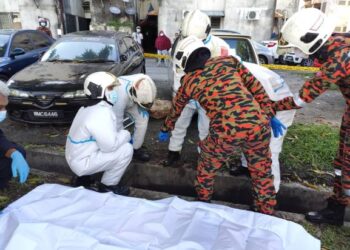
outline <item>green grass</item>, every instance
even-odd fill
[[[350,228],[341,227],[326,225],[315,225],[307,222],[305,222],[301,224],[310,234],[317,238],[321,240],[321,245],[322,249],[326,250],[346,250],[350,249]]]
[[[284,166],[290,169],[302,169],[311,168],[317,171],[332,171],[333,167],[333,161],[336,155],[339,141],[339,129],[326,125],[300,124],[295,124],[289,128],[287,135],[286,135],[281,156],[281,161]]]

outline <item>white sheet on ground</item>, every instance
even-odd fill
[[[118,196],[111,193],[103,194],[81,188],[73,188],[55,184],[43,184],[7,207],[0,216],[0,249],[13,250],[25,249],[30,250],[49,250],[53,249],[66,250],[107,250],[114,249],[151,250],[159,249],[175,250],[188,249],[199,250],[210,249],[281,250],[320,249],[320,242],[309,234],[298,224],[274,217],[248,211],[230,208],[225,206],[198,202],[188,202],[176,197],[153,201],[137,198]]]

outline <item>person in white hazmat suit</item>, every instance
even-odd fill
[[[106,72],[96,72],[91,74],[85,79],[84,86],[84,92],[87,96],[96,101],[94,105],[80,108],[76,115],[70,128],[66,143],[65,154],[66,159],[72,171],[79,177],[88,176],[99,172],[103,172],[102,178],[97,190],[103,192],[107,192],[111,191],[117,194],[126,195],[129,193],[129,188],[118,184],[133,156],[133,148],[130,143],[131,137],[129,131],[121,129],[117,129],[117,119],[112,108],[116,104],[118,99],[116,86],[120,85],[119,81],[113,74]]]
[[[123,129],[123,119],[126,114],[134,123],[134,131],[132,137],[132,141],[134,152],[134,159],[145,161],[150,161],[150,153],[143,147],[142,147],[147,129],[149,119],[149,115],[148,111],[151,107],[156,97],[156,87],[154,82],[149,76],[142,74],[133,74],[135,75],[118,76],[118,81],[122,85],[116,88],[118,97],[116,102],[113,106],[113,110],[117,118],[117,130]]]
[[[193,115],[198,111],[198,127],[200,140],[207,138],[209,127],[209,121],[203,108],[196,101],[192,100],[184,109],[177,121],[174,129],[171,134],[169,146],[168,158],[164,163],[165,166],[173,166],[180,158],[180,154],[186,133],[187,129],[191,122]],[[237,57],[230,48],[228,44],[222,39],[213,35],[209,34],[210,30],[210,20],[208,16],[198,10],[194,10],[187,14],[182,25],[182,36],[185,37],[190,35],[194,35],[203,40],[204,44],[209,48],[212,57],[223,56],[230,54]],[[242,62],[256,78],[260,81],[271,100],[276,101],[288,96],[293,96],[288,86],[280,76],[268,69],[259,65],[251,63]],[[272,173],[274,176],[274,184],[277,193],[280,186],[280,172],[279,155],[282,149],[285,132],[283,136],[277,137],[272,136],[270,142],[272,165]],[[276,112],[276,117],[288,128],[294,120],[295,110]],[[247,162],[242,155],[242,166],[231,166],[232,170],[232,174],[237,175],[244,173],[248,173],[247,168]],[[174,96],[180,86],[180,80],[184,73],[179,71],[178,73],[174,67],[174,81],[173,92]]]

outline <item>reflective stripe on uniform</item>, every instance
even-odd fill
[[[299,94],[296,94],[293,98],[294,101],[297,106],[302,107],[306,106],[307,103],[305,101],[300,98]]]
[[[95,140],[92,136],[90,138],[83,140],[78,141],[74,140],[69,136],[68,137],[69,141],[73,144],[80,144],[92,142],[96,142],[96,138]]]
[[[342,171],[339,169],[335,169],[334,173],[335,173],[336,176],[341,176],[342,175]]]

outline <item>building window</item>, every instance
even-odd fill
[[[350,0],[342,0],[344,1],[339,1],[338,4],[341,5],[349,5],[350,7]]]
[[[21,23],[19,13],[0,13],[0,29],[13,29],[15,28],[20,29],[21,27]]]
[[[337,26],[335,29],[336,32],[346,32],[347,27],[345,26]]]
[[[82,5],[83,8],[85,13],[90,13],[90,2],[88,1],[84,1]]]
[[[211,21],[211,28],[218,29],[222,28],[221,27],[221,17],[210,17]]]

